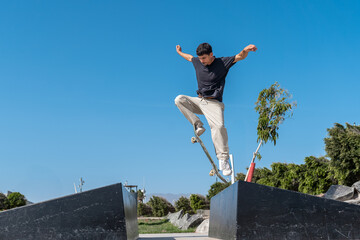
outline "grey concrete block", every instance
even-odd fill
[[[181,227],[182,230],[186,230],[190,228],[196,227],[203,221],[203,217],[199,214],[195,214],[193,215],[188,218],[186,222],[185,221]]]
[[[136,208],[137,201],[136,194],[131,194],[120,183],[80,193],[59,198],[31,205],[8,210],[0,213],[0,240],[36,240],[63,239],[76,240],[91,239],[98,240],[138,239],[137,213]]]
[[[239,181],[222,191],[211,199],[210,216],[209,236],[222,239],[244,239],[279,240],[286,239],[290,240],[327,239],[360,239],[360,206],[318,197],[300,193],[257,184]]]
[[[360,193],[360,181],[355,182],[352,186],[353,187],[354,187],[356,191]]]
[[[169,213],[167,217],[168,220],[169,218],[169,222],[176,226],[178,226],[178,221],[182,218],[184,214],[182,213],[185,211],[181,210],[180,211],[173,213]]]
[[[209,219],[206,219],[202,221],[202,222],[197,228],[195,232],[197,233],[201,233],[208,234],[209,230]]]
[[[354,196],[355,189],[352,187],[345,186],[341,185],[332,185],[326,193],[325,192],[324,198],[341,201],[349,200],[353,198]]]

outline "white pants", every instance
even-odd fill
[[[205,116],[211,129],[211,134],[217,158],[220,160],[227,160],[229,157],[228,138],[227,131],[224,125],[224,104],[214,99],[206,99],[197,97],[193,97],[182,95],[180,95],[175,98],[175,104],[184,115],[188,119],[191,124],[196,126],[200,128],[203,124],[199,118],[194,114],[201,114]]]

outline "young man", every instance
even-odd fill
[[[195,128],[196,132],[199,136],[204,133],[205,129],[202,122],[195,114],[203,114],[207,120],[211,129],[211,134],[217,157],[219,161],[219,168],[225,176],[231,175],[232,171],[230,167],[229,160],[228,136],[227,131],[224,125],[224,106],[222,99],[225,83],[225,79],[230,68],[237,62],[246,58],[250,51],[256,51],[257,49],[255,45],[249,45],[243,49],[240,53],[234,56],[217,58],[213,55],[212,48],[209,43],[202,43],[197,48],[196,53],[198,57],[194,57],[189,54],[183,53],[181,47],[177,44],[176,49],[177,53],[188,61],[192,62],[195,69],[198,84],[197,97],[193,97],[182,95],[177,96],[175,99],[175,103],[179,109]]]

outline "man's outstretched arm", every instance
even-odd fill
[[[245,59],[250,51],[254,51],[254,53],[257,49],[255,45],[249,44],[251,45],[249,45],[243,49],[240,53],[235,56],[234,63],[236,63],[238,61]]]
[[[187,60],[191,62],[193,57],[193,56],[189,54],[183,53],[181,48],[180,45],[177,45],[176,48],[177,53],[181,56]]]

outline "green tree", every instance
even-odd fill
[[[291,97],[289,93],[286,89],[280,88],[280,85],[276,82],[267,89],[264,89],[260,92],[257,100],[255,109],[259,114],[257,132],[258,138],[258,142],[262,140],[265,144],[269,140],[273,142],[275,146],[278,138],[278,133],[279,125],[288,117],[292,116],[292,111],[296,104],[295,102],[288,102]]]
[[[211,185],[209,190],[208,191],[208,195],[206,196],[209,201],[211,200],[211,198],[229,186],[230,186],[231,183],[223,183],[217,182]]]
[[[138,202],[144,203],[143,202],[145,196],[143,191],[139,189],[137,192],[137,198]]]
[[[175,212],[175,208],[173,207],[171,203],[170,203],[165,199],[161,197],[155,196],[154,196],[149,200],[148,205],[151,207],[153,215],[157,217],[160,217],[165,216],[170,212]]]
[[[246,175],[245,174],[240,172],[241,173],[237,173],[235,177],[235,181],[240,181],[238,180],[243,181],[245,180],[245,178]]]
[[[195,212],[199,209],[209,209],[209,204],[205,197],[201,195],[195,194],[191,194],[190,199],[190,205],[191,207],[194,211]]]
[[[259,144],[256,150],[253,154],[252,162],[253,164],[256,158],[261,159],[261,156],[259,152],[261,146],[269,141],[273,142],[276,146],[276,142],[279,136],[278,132],[279,126],[287,117],[291,117],[293,113],[292,112],[297,103],[289,101],[291,97],[289,93],[286,89],[280,88],[280,85],[276,82],[267,89],[264,89],[260,92],[256,103],[255,110],[259,113],[257,131],[258,136],[257,141]],[[247,180],[249,170],[245,178]]]
[[[263,168],[255,169],[252,181],[256,183],[288,190],[297,191],[309,194],[317,194],[326,192],[331,185],[336,183],[331,177],[329,165],[330,165],[330,161],[323,157],[319,158],[318,158],[312,156],[305,158],[305,164],[300,164],[274,163],[271,165],[271,169]]]
[[[325,149],[330,160],[324,157],[318,157],[311,156],[305,158],[305,163],[300,165],[283,163],[272,163],[271,170],[267,168],[263,168],[255,169],[253,176],[252,181],[256,183],[310,194],[318,194],[326,192],[330,186],[335,184],[350,185],[360,180],[360,126],[346,124],[346,126],[336,123],[334,127],[328,130],[329,136],[324,139],[325,143]],[[237,179],[241,180],[244,174],[238,174]]]
[[[152,216],[152,210],[150,206],[144,203],[140,202],[138,202],[137,215],[140,216]]]
[[[299,186],[303,178],[303,174],[305,170],[304,167],[304,165],[299,165],[292,163],[288,164],[286,164],[286,168],[284,173],[284,177],[280,182],[280,188],[295,191],[299,191]]]
[[[262,179],[269,179],[272,175],[273,174],[271,170],[265,167],[263,168],[256,168],[254,171],[252,181],[254,183],[259,183],[259,180]],[[265,185],[267,184],[261,183]]]
[[[313,156],[305,157],[305,162],[303,174],[301,180],[299,187],[299,191],[304,193],[311,194],[318,194],[326,192],[332,184],[338,183],[333,179],[330,169],[330,161],[324,157],[317,158]]]
[[[5,195],[2,193],[0,193],[0,211],[3,210],[4,210],[7,208],[6,204],[7,206],[6,202],[7,204],[7,199]]]
[[[193,212],[193,211],[190,205],[190,200],[187,198],[182,196],[182,197],[179,198],[175,203],[175,207],[176,211],[178,211],[183,210],[185,214],[186,213],[192,214]]]
[[[270,170],[266,168],[260,168],[255,170],[254,173],[253,181],[257,183],[269,186],[276,187],[289,190],[298,191],[299,179],[301,175],[301,171],[299,165],[294,164],[278,163],[273,163]]]
[[[346,185],[351,186],[355,182],[360,180],[360,126],[352,125],[346,123],[346,126],[344,126],[336,122],[334,128],[327,129],[328,133],[328,137],[324,139],[325,143],[325,149],[327,153],[331,160],[330,163],[330,168],[334,175],[334,179],[338,180],[338,184]]]
[[[8,206],[6,207],[10,208],[8,209],[18,207],[26,205],[26,200],[25,196],[18,192],[13,192],[7,196],[7,202]]]

